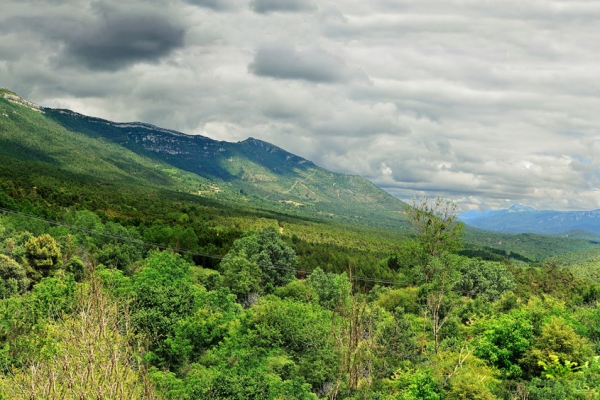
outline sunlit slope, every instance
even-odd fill
[[[239,201],[261,204],[265,201],[277,203],[283,208],[310,214],[316,214],[358,221],[368,224],[405,225],[405,219],[402,212],[405,204],[362,177],[331,172],[317,166],[312,162],[266,142],[251,138],[237,143],[218,141],[199,135],[189,135],[143,123],[118,123],[86,116],[66,110],[45,109],[47,117],[72,131],[81,132],[90,137],[107,140],[124,147],[140,155],[169,164],[176,168],[196,174],[212,181],[220,188],[227,188],[233,193],[240,195]]]
[[[238,204],[248,207],[274,209],[298,215],[339,219],[366,225],[404,230],[407,226],[403,213],[404,203],[374,185],[363,177],[330,172],[309,161],[268,143],[251,138],[237,143],[217,141],[201,136],[192,136],[142,123],[116,123],[67,111],[40,107],[3,88],[0,92],[0,159],[4,160],[5,167],[16,173],[15,169],[30,169],[29,175],[48,176],[59,173],[68,173],[99,186],[128,190],[128,185],[151,187],[186,193],[190,195]]]
[[[166,163],[140,156],[125,148],[105,140],[94,139],[80,133],[70,131],[47,116],[43,109],[36,109],[35,105],[25,103],[12,92],[0,89],[0,158],[4,159],[6,164],[13,160],[24,162],[18,165],[40,164],[46,167],[48,172],[52,170],[59,170],[78,176],[96,179],[96,183],[101,186],[114,185],[123,188],[126,184],[148,185],[177,190],[182,190],[208,181],[190,174],[174,173]]]

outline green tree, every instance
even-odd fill
[[[251,298],[253,294],[258,293],[260,289],[261,277],[261,271],[258,266],[242,256],[226,256],[221,263],[222,279],[223,284],[230,289],[231,292],[237,296],[239,302],[243,302],[249,305],[253,302]]]
[[[531,346],[534,339],[533,334],[533,327],[528,313],[518,310],[514,310],[509,313],[501,315],[495,318],[484,319],[477,322],[474,328],[474,333],[476,334],[474,355],[480,358],[488,361],[494,366],[498,368],[508,377],[520,377],[523,373],[521,366],[523,357],[525,353]]]
[[[235,297],[227,289],[223,288],[215,291],[198,293],[198,308],[194,314],[184,319],[179,320],[174,328],[174,333],[165,340],[165,344],[168,348],[169,358],[176,362],[178,366],[186,366],[198,360],[205,351],[216,346],[228,335],[230,326],[233,321],[237,320],[242,312],[242,308],[235,301]]]
[[[407,206],[406,213],[409,221],[417,233],[416,240],[421,249],[422,257],[415,257],[421,260],[420,270],[422,285],[425,295],[424,317],[429,321],[433,332],[435,352],[439,352],[440,332],[448,319],[450,302],[449,296],[458,277],[458,270],[463,260],[459,257],[452,254],[462,248],[463,224],[457,222],[456,205],[439,197],[433,202],[427,197],[413,199],[412,206]]]
[[[135,360],[136,340],[122,319],[118,305],[107,298],[96,280],[83,289],[75,301],[77,313],[68,315],[44,325],[44,329],[31,330],[27,335],[30,342],[38,341],[43,345],[22,368],[13,369],[12,373],[5,376],[0,373],[0,393],[4,394],[6,399],[81,399],[85,398],[104,399],[155,399],[154,390],[145,378],[145,372],[142,365]]]
[[[15,261],[9,257],[4,255],[0,255],[0,298],[5,298],[25,292],[29,286],[30,282],[23,267]]]
[[[25,244],[26,257],[32,269],[31,274],[32,274],[31,279],[35,282],[39,281],[42,277],[46,277],[50,275],[60,267],[61,263],[61,251],[55,240],[49,234],[45,234],[38,237],[31,237]]]
[[[454,289],[462,295],[472,298],[479,297],[483,297],[491,301],[499,299],[504,292],[515,290],[516,286],[513,275],[507,269],[505,265],[499,263],[475,259],[462,264],[460,268],[460,276]]]
[[[80,282],[83,278],[85,271],[85,266],[82,260],[77,256],[73,256],[64,266],[65,271],[71,273],[74,277],[76,281]]]
[[[178,323],[195,312],[197,292],[193,286],[190,270],[190,265],[177,254],[169,251],[162,252],[152,252],[146,260],[145,265],[135,277],[133,287],[134,297],[131,304],[132,314],[132,321],[137,330],[147,336],[151,343],[150,349],[157,358],[153,360],[158,364],[164,364],[168,365],[177,364],[177,360],[169,359],[169,352],[164,342],[169,336],[173,336]]]
[[[336,307],[345,305],[350,297],[352,286],[350,281],[345,273],[341,274],[325,273],[322,269],[317,267],[309,276],[306,280],[307,285],[315,291],[319,300],[319,304],[323,307],[330,310],[334,310]]]
[[[443,391],[440,384],[437,383],[430,368],[422,368],[404,367],[398,369],[386,383],[397,393],[395,398],[401,400],[439,400],[443,398]]]
[[[524,364],[526,364],[531,375],[535,376],[541,374],[546,378],[552,378],[557,379],[567,375],[572,374],[575,369],[582,366],[585,362],[590,361],[594,354],[591,346],[585,338],[580,337],[564,318],[557,316],[551,316],[549,321],[543,325],[540,336],[536,338],[535,343],[527,352],[524,357]]]
[[[280,287],[275,290],[275,295],[283,299],[288,298],[298,301],[303,302],[314,302],[318,300],[318,296],[316,292],[313,287],[309,286],[305,280],[294,279],[289,283],[286,286]]]
[[[406,207],[406,214],[409,221],[417,233],[417,241],[421,245],[423,252],[433,256],[441,256],[448,253],[456,252],[462,248],[463,224],[458,222],[457,207],[453,202],[445,200],[438,196],[433,202],[427,196],[413,199],[412,205]]]
[[[224,277],[228,274],[227,269],[232,267],[240,268],[240,261],[232,262],[236,257],[240,257],[259,267],[261,272],[260,282],[261,286],[261,290],[265,293],[270,293],[278,286],[283,286],[290,282],[295,276],[298,263],[294,250],[287,245],[281,238],[278,232],[273,227],[268,227],[258,234],[242,238],[235,241],[231,249],[221,262],[220,269]],[[250,272],[250,268],[242,268],[248,272],[248,276],[254,277],[254,274]],[[253,282],[250,286],[254,286]]]

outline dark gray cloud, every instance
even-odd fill
[[[187,26],[170,13],[168,9],[160,9],[151,3],[119,5],[111,1],[92,2],[88,8],[82,7],[81,12],[75,12],[70,9],[60,18],[55,14],[61,7],[52,8],[49,16],[42,12],[36,13],[24,13],[5,20],[2,31],[9,33],[17,33],[29,36],[37,35],[55,54],[54,58],[61,67],[67,66],[72,67],[83,66],[89,69],[115,71],[140,62],[156,62],[184,45],[184,40]]]
[[[66,56],[80,62],[90,69],[105,70],[117,70],[139,62],[154,62],[168,55],[174,50],[183,46],[185,31],[183,27],[175,25],[171,22],[156,15],[139,16],[135,15],[116,15],[104,20],[98,21],[95,27],[77,36],[64,38]]]
[[[252,0],[250,3],[250,7],[256,12],[260,14],[265,14],[273,12],[286,12],[290,13],[299,12],[306,12],[315,11],[317,7],[313,1],[307,0]]]
[[[263,76],[278,79],[291,79],[302,80],[319,83],[331,83],[343,81],[350,79],[351,75],[349,69],[341,59],[320,49],[300,51],[289,47],[262,47],[256,53],[254,59],[248,68],[250,72],[258,76]]]

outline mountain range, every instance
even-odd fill
[[[582,231],[600,234],[600,209],[588,211],[569,211],[539,210],[532,207],[516,204],[506,209],[481,211],[473,210],[463,213],[458,219],[471,226],[483,229],[505,232],[518,233],[559,234],[581,237],[583,233],[574,231]]]
[[[200,135],[191,135],[141,122],[119,123],[80,114],[70,110],[45,108],[24,99],[8,89],[0,89],[0,155],[43,164],[48,168],[54,168],[94,178],[102,185],[116,185],[120,182],[156,186],[203,197],[273,208],[310,215],[354,221],[368,224],[377,223],[405,225],[404,211],[405,203],[379,188],[363,177],[332,172],[272,144],[252,138],[235,143],[214,140]]]

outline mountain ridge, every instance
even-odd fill
[[[469,225],[477,228],[503,232],[522,233],[555,234],[560,234],[578,230],[600,234],[600,209],[580,211],[570,211],[540,210],[533,207],[516,204],[504,209],[479,211],[471,210],[460,215],[459,220]]]
[[[159,174],[155,178],[164,183],[177,176],[177,190],[200,196],[215,196],[239,202],[265,204],[281,209],[295,210],[302,209],[303,213],[365,222],[382,221],[389,225],[396,223],[406,225],[403,213],[405,203],[379,188],[365,178],[359,176],[332,172],[273,144],[251,137],[235,143],[215,140],[202,135],[192,135],[142,122],[115,122],[78,113],[70,110],[42,107],[38,110],[13,92],[3,89],[0,93],[0,110],[9,116],[0,121],[0,145],[4,140],[5,154],[30,159],[35,154],[40,154],[36,162],[46,162],[72,169],[71,162],[77,163],[77,169],[93,175],[97,169],[118,171],[124,157],[130,159],[128,168],[145,171],[145,175]],[[114,157],[103,143],[111,143],[118,148],[121,155]],[[104,149],[92,154],[85,151],[85,147]],[[90,160],[102,161],[95,169]],[[40,113],[29,114],[19,106]],[[79,134],[95,141],[86,143]],[[155,171],[150,171],[152,163],[160,167]],[[144,167],[133,165],[143,160]],[[70,133],[64,134],[58,126]]]

